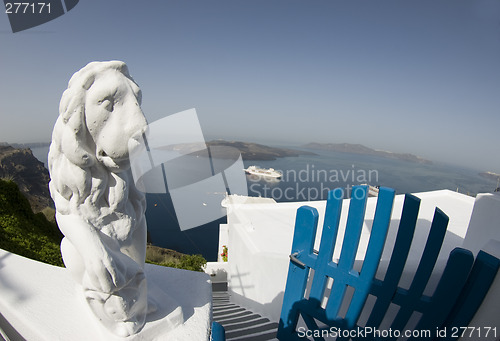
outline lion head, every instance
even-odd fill
[[[147,122],[141,110],[141,90],[129,74],[126,64],[119,61],[90,63],[72,76],[60,102],[59,115],[54,128],[49,154],[49,168],[51,175],[50,190],[59,214],[77,214],[97,226],[103,226],[102,232],[124,241],[136,224],[144,224],[145,199],[143,194],[136,189],[131,175],[129,157],[129,145],[135,135],[140,134],[146,128]]]

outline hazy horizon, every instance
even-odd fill
[[[150,1],[145,4],[129,1],[109,0],[105,2],[80,2],[74,9],[57,19],[29,30],[12,34],[6,14],[0,14],[0,39],[2,46],[0,69],[0,111],[3,123],[0,127],[0,141],[15,143],[49,141],[57,117],[60,98],[72,74],[93,60],[124,60],[143,93],[143,110],[149,122],[195,107],[206,138],[247,141],[275,145],[302,145],[310,142],[361,144],[374,149],[413,154],[434,161],[500,174],[499,139],[500,113],[500,1],[451,1],[443,0],[356,2],[318,0],[309,2],[295,0],[215,1]]]
[[[213,141],[211,140],[221,139],[227,141],[233,141],[249,143],[253,143],[260,144],[272,147],[296,149],[307,149],[314,150],[314,148],[305,148],[308,143],[316,143],[315,141],[311,141],[307,143],[299,145],[292,142],[280,142],[276,143],[271,141],[258,141],[235,139],[211,138],[207,138],[207,141]],[[442,165],[460,168],[478,172],[491,172],[491,170],[474,167],[473,165],[465,165],[456,163],[433,159],[429,159],[423,158],[429,161],[436,165]],[[0,144],[5,143],[17,145],[18,144],[27,145],[32,149],[35,148],[47,148],[49,147],[32,147],[28,145],[32,144],[50,144],[50,141],[17,142],[0,141]],[[378,151],[395,152],[391,150],[381,150],[373,148],[371,146],[362,144],[364,146]],[[325,142],[325,144],[332,143],[339,143],[341,144],[346,142]],[[384,156],[378,156],[379,158],[384,159]],[[422,155],[412,154],[418,157]],[[326,151],[321,149],[318,151]],[[43,159],[39,161],[45,162]],[[413,161],[405,161],[411,163]],[[353,153],[354,156],[358,154]],[[405,153],[404,151],[399,153]],[[36,154],[35,157],[39,157]]]

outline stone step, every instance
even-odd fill
[[[278,323],[272,322],[268,319],[250,311],[238,305],[231,302],[226,283],[226,290],[213,290],[213,320],[221,324],[225,329],[226,340],[251,341],[260,341],[277,340],[276,337]],[[223,288],[225,286],[217,286],[218,289]]]

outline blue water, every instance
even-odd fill
[[[366,183],[394,188],[398,194],[446,189],[472,195],[485,192],[492,192],[496,187],[496,182],[482,177],[476,171],[443,164],[420,164],[394,159],[390,159],[374,156],[315,150],[316,155],[283,158],[272,161],[244,161],[245,167],[255,165],[266,168],[274,168],[283,172],[283,178],[279,181],[271,181],[246,175],[249,196],[273,197],[277,202],[295,201],[322,200],[326,198],[328,190],[339,187],[345,188],[347,196],[352,186]],[[217,260],[219,224],[226,222],[225,217],[218,220],[190,230],[180,231],[171,199],[168,194],[147,194],[147,207],[146,214],[150,241],[155,245],[172,249],[189,254],[202,254],[208,261]],[[46,164],[47,148],[38,150],[36,147],[33,154]]]
[[[316,155],[280,159],[273,161],[245,162],[246,165],[253,164],[266,168],[272,167],[283,172],[283,177],[281,181],[277,182],[249,178],[249,192],[251,196],[269,196],[279,201],[315,200],[326,199],[328,189],[340,188],[350,188],[354,185],[366,183],[376,186],[384,186],[394,188],[398,194],[446,189],[472,195],[484,192],[492,192],[496,187],[496,182],[480,176],[478,171],[449,165],[435,163],[431,164],[415,163],[401,160],[384,158],[377,156],[313,150]]]

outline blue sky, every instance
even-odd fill
[[[126,61],[132,75],[143,91],[143,111],[150,122],[170,114],[196,107],[206,139],[221,138],[285,145],[297,145],[309,142],[337,142],[360,143],[376,149],[413,153],[434,160],[500,173],[500,2],[495,0],[333,1],[305,0],[151,1],[107,0],[103,1],[82,1],[71,11],[59,18],[33,29],[12,34],[6,14],[0,13],[0,141],[17,142],[49,141],[53,125],[57,117],[59,101],[71,75],[90,61],[116,59]]]

